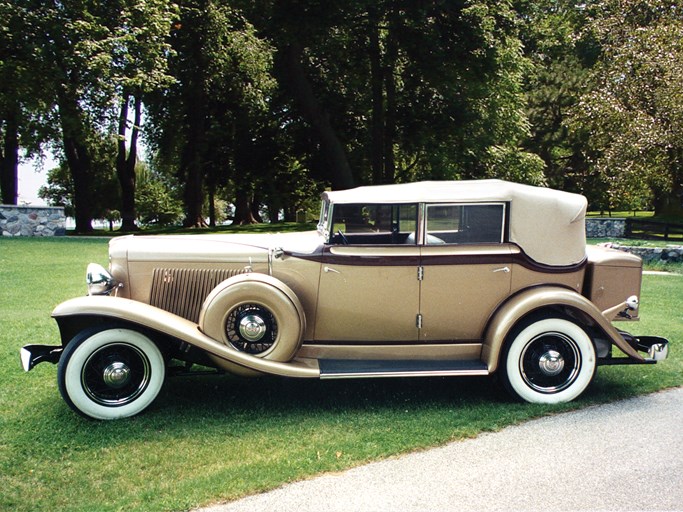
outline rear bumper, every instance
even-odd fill
[[[599,360],[598,364],[603,365],[645,364],[654,364],[667,358],[668,356],[668,348],[669,342],[666,338],[654,336],[633,336],[624,332],[620,332],[623,338],[634,348],[640,352],[646,353],[648,357],[641,361],[628,357],[608,357]]]
[[[668,358],[668,348],[669,342],[667,339],[660,337],[648,336],[636,337],[639,352],[640,350],[648,353],[650,359],[656,362]]]
[[[63,346],[33,345],[26,345],[20,349],[20,356],[23,369],[28,372],[29,371],[38,364],[42,362],[49,362],[54,364],[58,363],[60,357],[63,350]]]

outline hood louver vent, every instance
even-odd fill
[[[150,301],[151,305],[160,308],[194,322],[198,322],[201,306],[208,295],[219,283],[233,276],[246,273],[245,269],[176,269],[156,268],[154,272]]]

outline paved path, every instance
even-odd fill
[[[544,418],[473,439],[449,444],[443,447],[366,465],[342,473],[325,475],[230,503],[203,509],[202,512],[269,511],[287,512],[410,511],[459,511],[477,510],[572,511],[683,510],[683,387],[668,391],[610,404]]]

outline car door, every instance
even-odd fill
[[[344,205],[336,208],[333,216],[331,241],[323,250],[314,339],[319,342],[415,342],[418,337],[416,321],[419,308],[419,283],[417,275],[421,251],[416,244],[414,234],[417,223],[417,205]]]
[[[499,304],[509,296],[511,287],[512,259],[511,245],[504,243],[505,233],[506,204],[451,204],[425,205],[425,231],[424,244],[421,248],[419,336],[421,342],[451,342],[481,340],[487,320]]]

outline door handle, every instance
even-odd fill
[[[331,268],[327,266],[326,265],[323,269],[324,272],[327,273],[331,272],[333,273],[340,274],[340,272],[338,270]]]
[[[504,267],[493,270],[494,273],[501,272],[508,273],[510,272],[510,268],[506,266]]]

